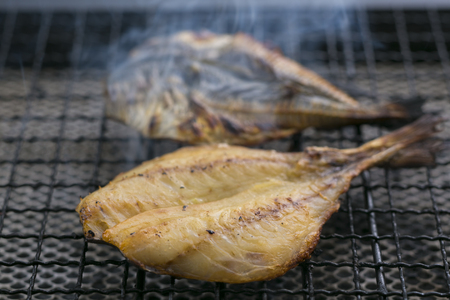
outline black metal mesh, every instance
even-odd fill
[[[145,139],[128,127],[106,119],[103,110],[102,81],[105,75],[105,61],[90,59],[131,29],[145,26],[152,13],[115,12],[111,13],[30,13],[0,12],[0,269],[0,298],[29,299],[274,299],[312,298],[367,299],[391,298],[428,299],[450,297],[450,279],[446,245],[450,238],[450,182],[449,153],[439,154],[437,167],[395,170],[376,168],[365,172],[353,182],[349,192],[342,196],[341,209],[325,224],[320,242],[311,259],[273,281],[235,285],[180,279],[143,272],[131,265],[111,246],[85,243],[75,209],[80,197],[107,183],[114,175],[143,161],[177,149],[178,143]],[[351,26],[338,28],[329,27],[302,35],[300,43],[293,43],[291,28],[303,25],[295,23],[302,12],[263,12],[276,21],[257,24],[260,39],[272,41],[280,46],[287,55],[309,66],[362,101],[377,101],[409,98],[419,96],[426,98],[425,111],[439,111],[444,117],[450,118],[450,66],[449,59],[450,37],[450,11],[349,11]],[[326,145],[334,147],[353,147],[384,133],[386,129],[371,124],[326,131],[310,129],[292,138],[265,144],[262,148],[286,151],[293,145],[296,151],[312,145]],[[447,125],[441,135],[447,143],[450,138]],[[226,18],[221,31],[233,31]],[[208,12],[199,12],[196,18],[204,17]]]

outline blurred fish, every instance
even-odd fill
[[[158,273],[194,279],[232,283],[241,283],[259,280],[268,280],[281,275],[309,257],[318,242],[322,226],[339,207],[339,196],[348,190],[352,179],[364,170],[389,160],[398,153],[433,135],[436,125],[442,121],[439,117],[425,116],[414,123],[356,148],[342,150],[324,147],[311,147],[300,153],[282,153],[222,144],[192,147],[186,147],[146,163],[118,176],[109,184],[81,200],[78,210],[87,240],[102,240],[118,247],[125,256],[141,268]]]
[[[107,102],[106,115],[137,129],[145,136],[155,138],[166,138],[194,144],[223,143],[247,145],[257,144],[269,140],[285,137],[309,127],[319,127],[324,128],[392,119],[403,119],[410,116],[404,106],[392,103],[381,106],[364,106],[316,74],[278,52],[269,49],[249,36],[241,33],[234,35],[217,35],[209,32],[197,33],[185,31],[172,36],[151,39],[131,52],[128,59],[110,73],[106,85]]]

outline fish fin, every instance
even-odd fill
[[[431,138],[432,135],[439,130],[436,126],[445,120],[439,116],[425,115],[413,123],[369,142],[357,148],[339,150],[326,147],[309,147],[303,152],[316,161],[316,165],[331,165],[336,167],[348,165],[340,171],[346,172],[351,170],[355,171],[349,173],[355,176],[365,169],[375,165],[389,165],[397,167],[423,165],[431,165],[435,162],[434,154],[442,149],[442,144],[439,139]]]
[[[430,138],[423,141],[417,142],[411,145],[406,148],[402,149],[390,159],[379,166],[394,168],[409,168],[429,166],[434,166],[436,163],[436,153],[440,152],[448,148],[448,145],[445,145],[441,139],[435,138]]]
[[[439,116],[427,115],[423,116],[411,124],[403,127],[391,133],[371,141],[355,149],[349,149],[343,150],[341,152],[358,159],[346,168],[347,171],[353,170],[352,176],[355,176],[364,170],[375,165],[379,165],[387,161],[396,155],[402,150],[421,141],[429,138],[438,130],[437,125],[443,122],[445,120]],[[415,149],[418,149],[418,145],[411,148],[413,149],[405,152],[411,158],[407,159],[407,156],[403,155],[403,165],[406,163],[411,162],[412,158],[411,156]],[[425,150],[419,153],[423,155],[429,160],[429,154],[425,154]],[[397,164],[402,165],[401,161],[398,157]]]
[[[416,96],[414,97],[402,98],[392,101],[391,104],[401,106],[405,109],[409,117],[409,118],[416,119],[423,115],[422,106],[426,103],[426,99],[420,96]]]
[[[431,136],[438,131],[437,125],[443,122],[445,120],[442,117],[429,114],[423,116],[414,122],[409,125],[403,127],[392,132],[391,133],[373,140],[365,144],[358,148],[358,152],[362,150],[386,148],[398,145],[402,146],[399,148],[404,148],[409,145],[425,139]]]
[[[390,128],[398,128],[405,125],[405,122],[409,122],[418,118],[423,115],[422,107],[427,99],[419,96],[406,98],[396,99],[388,103],[381,105],[382,114],[389,118],[382,120],[384,121],[380,123],[385,127]]]

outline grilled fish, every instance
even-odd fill
[[[316,74],[276,51],[271,50],[247,35],[241,33],[234,35],[217,35],[210,33],[197,33],[185,31],[172,36],[151,39],[131,52],[127,60],[108,75],[106,86],[106,115],[139,130],[145,136],[155,138],[166,138],[194,144],[224,143],[246,145],[257,144],[267,140],[285,137],[309,127],[332,127],[387,119],[406,118],[410,116],[404,107],[393,103],[382,106],[364,106]]]
[[[142,268],[157,273],[202,280],[237,283],[271,279],[281,275],[309,257],[317,244],[322,226],[339,207],[338,197],[348,189],[352,179],[367,168],[385,162],[409,146],[432,135],[441,119],[437,117],[425,116],[414,123],[356,148],[341,150],[325,147],[311,147],[300,153],[281,153],[274,151],[251,149],[223,144],[206,146],[187,147],[145,163],[126,173],[120,174],[111,183],[83,199],[77,207],[87,240],[102,240],[115,246],[130,260]]]

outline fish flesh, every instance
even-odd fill
[[[146,43],[134,49],[123,63],[111,71],[106,80],[106,115],[129,125],[148,137],[170,139],[195,144],[223,143],[245,145],[251,145],[274,139],[285,137],[309,127],[325,128],[393,119],[403,119],[411,116],[404,105],[390,103],[378,106],[367,106],[363,105],[318,75],[278,52],[269,48],[243,33],[233,35],[183,31],[172,36],[149,39]]]
[[[366,169],[385,162],[410,146],[416,151],[415,144],[431,136],[442,118],[426,115],[410,125],[367,143],[357,148],[340,150],[326,147],[311,147],[300,153],[282,153],[272,150],[251,149],[223,144],[187,147],[147,162],[125,173],[118,175],[112,182],[81,200],[77,208],[86,238],[91,241],[101,241],[114,245],[131,261],[143,269],[157,273],[202,280],[232,283],[240,283],[271,279],[281,275],[309,257],[318,242],[322,226],[339,207],[339,196],[348,190],[352,179]]]

